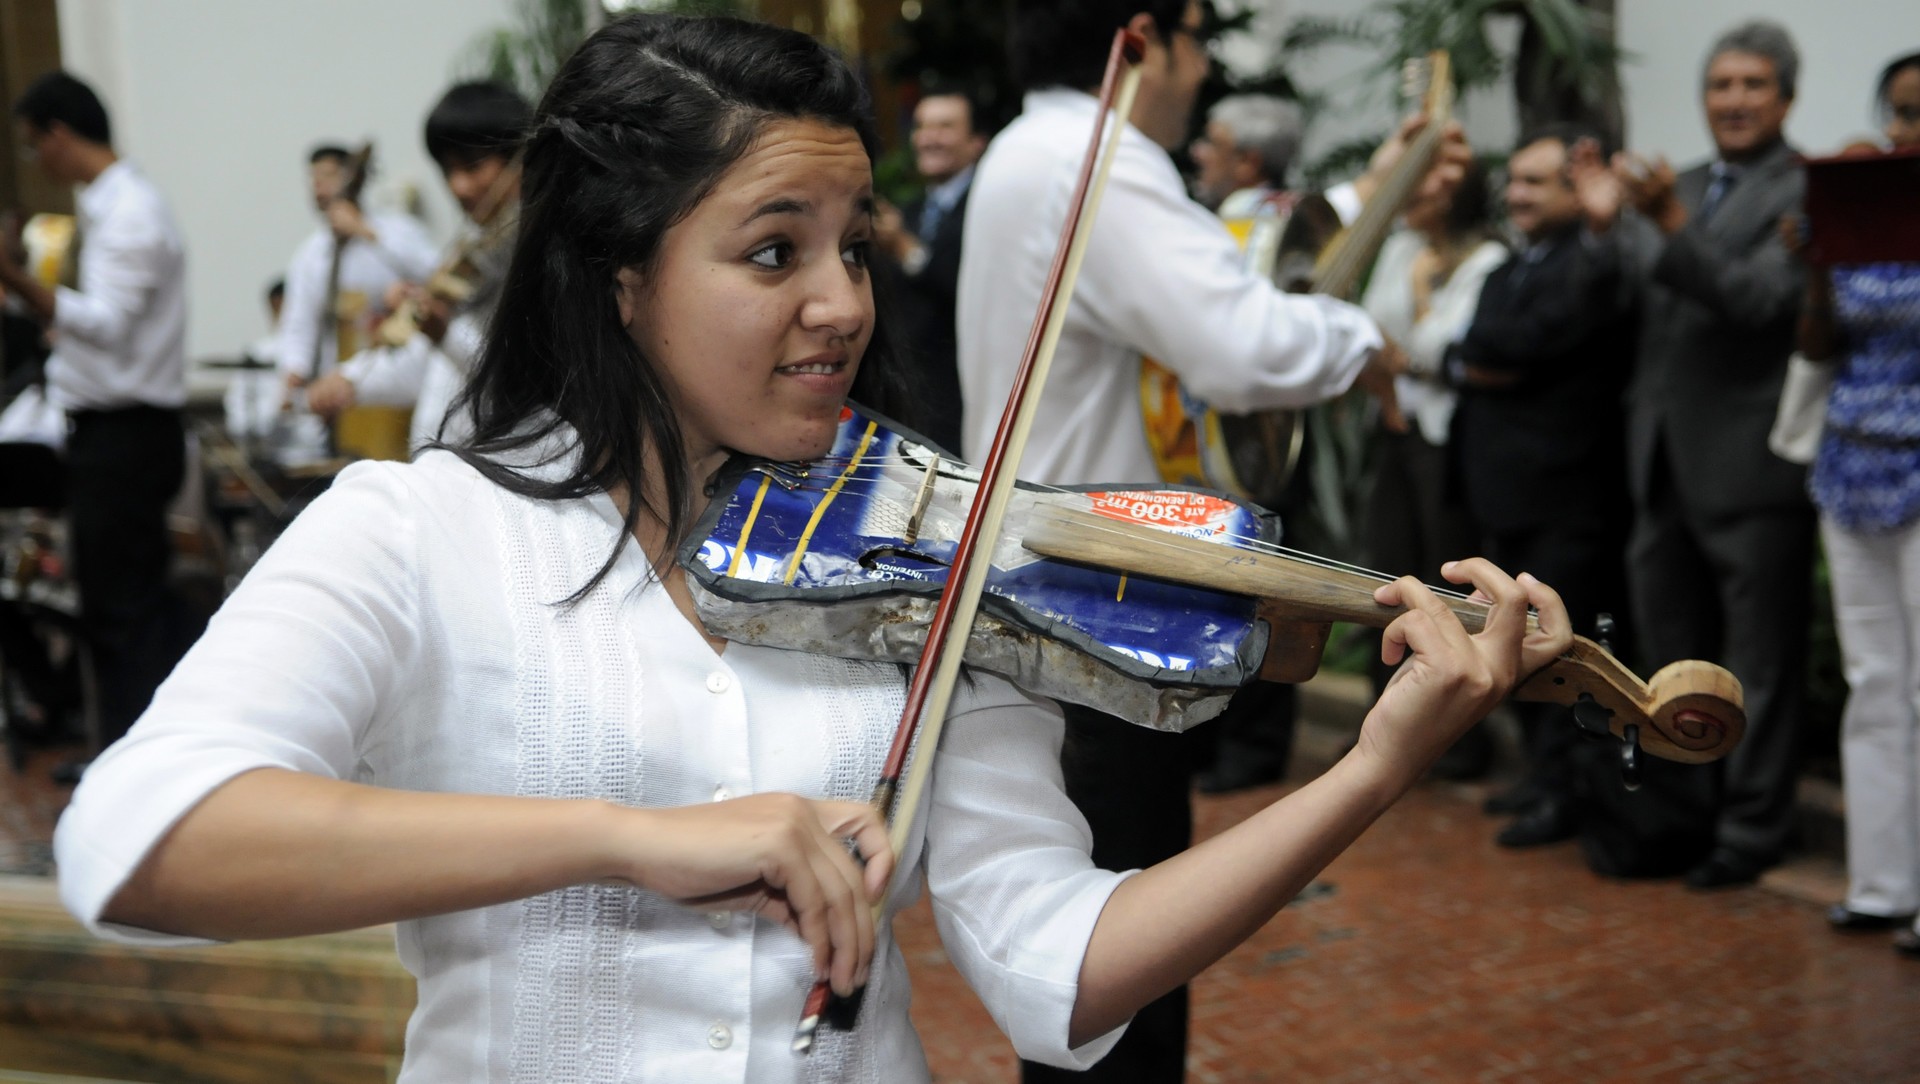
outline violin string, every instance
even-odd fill
[[[1304,551],[1296,550],[1252,536],[1222,534],[1214,538],[1235,544],[1237,548],[1284,558],[1325,570],[1343,572],[1385,583],[1394,581],[1397,576]],[[903,487],[912,487],[908,480],[888,475],[887,461],[901,461],[912,465],[916,471],[924,473],[926,463],[895,454],[869,458],[877,462],[874,467],[857,469],[848,476],[849,480],[876,481],[886,479],[898,480]],[[1088,495],[1083,492],[1034,483],[1035,491],[1071,497]],[[1472,597],[1466,593],[1443,588],[1433,588],[1444,597],[1467,599]],[[803,483],[794,488],[803,491],[816,491],[824,487]],[[874,494],[869,494],[870,499],[891,500]],[[1124,488],[1105,492],[1128,492]],[[813,462],[830,462],[825,458]],[[1123,529],[1116,528],[1114,533],[1121,533]]]
[[[1220,534],[1209,537],[1209,541],[1232,543],[1235,548],[1276,557],[1328,571],[1345,573],[1382,583],[1394,582],[1396,576],[1304,551],[1296,550],[1252,536],[1232,534]],[[1429,585],[1440,597],[1463,601],[1483,602],[1468,593]],[[1088,495],[1074,491],[1037,485],[1037,491],[1070,497]],[[808,492],[821,491],[823,487],[802,483],[795,490]],[[1128,535],[1126,528],[1118,525],[1103,530],[1115,535]],[[871,492],[867,498],[897,504],[903,503]],[[863,480],[877,480],[886,476],[882,473]],[[857,471],[851,478],[860,479]],[[900,479],[902,486],[908,485],[904,479]],[[1137,526],[1151,528],[1148,523]],[[1127,492],[1122,489],[1108,492]]]
[[[1281,558],[1326,571],[1345,573],[1380,583],[1394,582],[1398,577],[1361,566],[1290,548],[1252,536],[1223,534],[1214,536],[1207,541],[1234,544],[1234,548]],[[895,454],[868,458],[871,466],[858,468],[846,477],[850,481],[896,480],[905,488],[911,488],[910,480],[887,473],[887,462],[897,461],[909,464],[918,473],[924,473],[926,461]],[[1438,597],[1488,606],[1486,600],[1462,591],[1427,584]],[[1172,550],[1178,548],[1175,542],[1162,543],[1117,525],[1097,528],[1111,535],[1134,538]],[[1036,484],[1035,491],[1070,497],[1087,495],[1078,491]],[[824,486],[803,482],[793,489],[806,492],[824,492]],[[867,499],[887,501],[896,505],[904,503],[870,492]],[[824,457],[814,463],[831,463],[836,457]],[[1146,523],[1139,526],[1162,534]],[[1108,492],[1127,492],[1122,489]]]

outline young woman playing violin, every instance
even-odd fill
[[[892,356],[868,280],[874,141],[861,84],[840,60],[805,35],[737,22],[638,15],[603,28],[565,65],[540,108],[525,153],[523,226],[488,343],[465,397],[476,435],[462,447],[348,469],[249,575],[129,737],[95,763],[59,828],[64,899],[96,931],[135,940],[272,938],[397,921],[400,956],[421,982],[402,1080],[926,1080],[908,1013],[903,960],[869,907],[890,914],[928,884],[947,951],[1024,1056],[1077,1067],[1100,1058],[1137,1007],[1201,970],[1258,928],[1395,800],[1467,725],[1570,642],[1565,612],[1551,589],[1474,558],[1447,568],[1491,601],[1487,629],[1471,636],[1431,592],[1409,579],[1380,587],[1379,600],[1411,607],[1385,634],[1388,656],[1411,655],[1339,765],[1249,820],[1158,867],[1125,875],[1092,867],[1084,825],[1060,789],[1058,710],[982,673],[963,687],[950,714],[923,818],[898,856],[865,798],[903,696],[901,668],[719,641],[703,633],[671,555],[730,450],[789,461],[823,453],[849,394],[883,407]],[[791,1053],[792,1025],[817,975],[843,995],[866,988],[857,1028],[829,1033],[811,1058]]]

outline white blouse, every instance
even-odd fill
[[[70,910],[102,936],[160,944],[183,939],[102,923],[102,909],[169,827],[215,788],[248,769],[275,767],[411,790],[613,800],[630,805],[675,806],[771,791],[864,800],[883,760],[903,695],[901,668],[735,644],[717,656],[657,585],[638,546],[627,545],[608,579],[576,606],[557,605],[600,567],[620,529],[609,499],[538,502],[499,489],[450,453],[428,452],[415,463],[354,465],[269,550],[165,684],[140,722],[89,769],[56,833],[62,895]],[[646,891],[586,884],[508,904],[398,924],[398,954],[420,983],[401,1082],[926,1081],[928,1069],[909,1020],[905,963],[890,938],[876,960],[858,1028],[826,1032],[810,1058],[788,1050],[812,973],[804,942],[776,922],[689,911]],[[1083,1068],[1110,1049],[1120,1031],[1069,1050],[1068,1026],[1084,951],[1106,898],[1124,876],[1092,867],[1086,825],[1064,794],[1057,764],[1063,726],[1058,710],[993,677],[978,674],[957,699],[887,913],[912,901],[924,874],[946,951],[1023,1056]]]
[[[1485,278],[1508,258],[1508,248],[1492,239],[1479,244],[1430,295],[1428,311],[1417,318],[1412,276],[1414,262],[1427,245],[1424,235],[1404,228],[1387,237],[1375,262],[1362,303],[1384,332],[1400,344],[1408,356],[1408,373],[1396,378],[1396,397],[1402,410],[1430,445],[1446,445],[1458,395],[1442,381],[1446,349],[1463,337],[1474,316]]]

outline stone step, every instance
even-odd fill
[[[415,986],[394,955],[391,928],[267,942],[163,949],[112,944],[92,937],[59,906],[51,880],[0,877],[0,1068],[153,1083],[266,1081],[323,1084],[388,1081],[397,1069]]]

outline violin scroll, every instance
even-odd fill
[[[1568,652],[1517,686],[1512,695],[1518,700],[1575,705],[1586,697],[1605,717],[1605,725],[1617,737],[1625,739],[1628,726],[1638,727],[1638,745],[1650,754],[1679,763],[1707,763],[1724,757],[1742,738],[1746,725],[1742,689],[1737,679],[1724,668],[1697,659],[1670,663],[1645,684],[1591,640],[1577,636]]]

